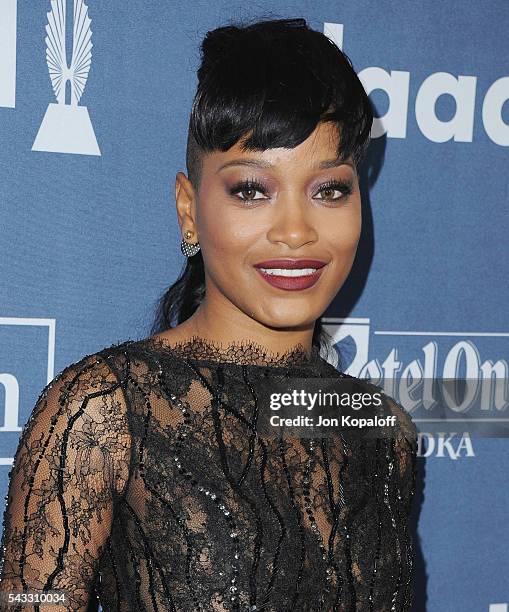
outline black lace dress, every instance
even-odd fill
[[[389,438],[351,439],[344,433],[318,439],[263,437],[257,431],[258,406],[255,386],[265,377],[345,377],[314,350],[309,358],[300,347],[283,354],[272,354],[254,343],[221,347],[196,337],[173,347],[157,338],[130,340],[104,349],[67,367],[44,388],[22,433],[11,472],[2,537],[0,591],[66,589],[69,599],[68,607],[27,605],[9,610],[86,610],[89,603],[99,600],[104,611],[265,611],[269,612],[368,611],[410,611],[412,600],[412,542],[407,523],[415,485],[416,427],[403,409],[386,395],[384,403],[399,421],[398,436]]]

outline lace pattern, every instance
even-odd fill
[[[270,351],[263,346],[252,341],[232,342],[225,347],[213,341],[195,335],[186,340],[178,342],[171,346],[161,339],[155,337],[147,338],[146,342],[154,344],[160,348],[169,350],[185,359],[192,359],[193,361],[230,363],[236,365],[253,365],[282,367],[294,365],[305,365],[317,359],[318,353],[316,347],[312,347],[311,353],[309,357],[301,343],[283,353]]]
[[[360,439],[342,435],[316,439],[267,439],[257,434],[259,408],[256,389],[268,375],[346,377],[313,351],[309,357],[301,347],[276,355],[253,343],[223,347],[197,337],[172,347],[156,338],[114,344],[69,366],[44,388],[22,433],[11,473],[2,537],[0,591],[67,589],[71,603],[68,609],[84,612],[92,599],[98,598],[104,611],[248,611],[285,612],[410,611],[412,603],[412,543],[407,523],[415,488],[416,429],[407,413],[386,395],[386,410],[396,415],[401,428],[395,438]],[[25,605],[18,610],[39,609]]]

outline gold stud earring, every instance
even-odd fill
[[[195,255],[199,251],[201,247],[200,248],[199,242],[193,243],[189,243],[182,239],[181,244],[181,252],[187,257],[191,257]],[[186,240],[189,240],[194,233],[190,230],[186,230],[184,234]]]

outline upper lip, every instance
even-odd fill
[[[273,268],[288,269],[313,268],[322,268],[327,264],[324,261],[315,259],[308,259],[283,258],[279,259],[270,259],[253,265],[256,268],[260,268],[275,269]]]

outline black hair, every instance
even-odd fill
[[[199,192],[203,157],[207,152],[226,151],[239,142],[245,151],[261,151],[277,147],[293,148],[308,138],[320,121],[329,121],[336,125],[338,136],[338,158],[342,160],[351,156],[357,167],[369,146],[373,114],[369,99],[348,57],[325,35],[310,28],[304,18],[267,20],[224,26],[208,32],[201,45],[201,64],[198,70],[198,85],[190,113],[186,157],[187,175],[195,190]],[[196,311],[205,294],[205,280],[203,259],[200,251],[188,259],[179,277],[159,299],[152,333],[161,332],[185,321]],[[327,336],[318,318],[313,335],[313,345],[325,350]]]

